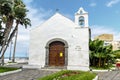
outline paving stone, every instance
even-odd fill
[[[98,73],[99,79],[100,80],[120,80],[120,70],[116,70],[118,71],[114,71],[102,72]]]

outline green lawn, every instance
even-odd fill
[[[16,70],[19,68],[15,68],[5,67],[0,67],[0,73],[11,71]]]
[[[79,71],[74,71],[64,70],[66,71],[61,71],[50,75],[42,78],[37,79],[40,80],[93,80],[91,79],[95,78],[96,74],[94,73],[87,72]]]

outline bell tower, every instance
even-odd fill
[[[88,12],[86,12],[82,7],[80,8],[79,9],[75,14],[75,24],[79,25],[81,27],[88,27],[89,26],[88,23]]]

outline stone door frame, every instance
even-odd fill
[[[45,66],[49,66],[49,47],[50,43],[57,41],[59,41],[65,44],[64,48],[65,46],[65,65],[63,66],[67,66],[68,64],[68,45],[67,41],[64,40],[60,38],[55,38],[50,40],[49,40],[46,45],[45,50],[46,48],[46,55],[45,62]]]

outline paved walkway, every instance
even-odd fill
[[[7,75],[3,76],[0,76],[0,80],[35,80],[41,77],[43,77],[50,74],[54,73],[57,71],[52,71],[48,70],[50,71],[46,70],[34,70],[30,69],[32,70],[28,69],[30,70],[26,69],[20,72]],[[98,73],[99,77],[99,80],[120,80],[120,70],[118,71],[114,71],[102,72]]]
[[[35,80],[41,77],[43,77],[50,74],[54,73],[57,71],[43,70],[37,70],[33,69],[35,70],[29,69],[24,69],[23,71],[11,74],[3,76],[0,76],[0,80]],[[116,71],[101,72],[98,73],[99,79],[100,80],[120,80],[120,70],[116,70]],[[17,64],[15,65],[7,65],[7,67],[20,67],[25,64]]]
[[[55,71],[40,70],[30,70],[26,69],[20,72],[7,75],[3,76],[0,76],[0,80],[35,80],[41,77],[43,77],[50,74],[57,72]]]
[[[118,71],[114,71],[102,72],[98,73],[99,79],[100,80],[120,80],[120,70],[116,70]]]

